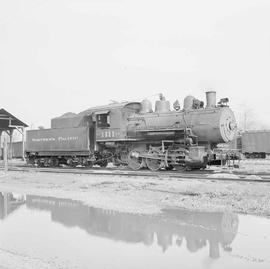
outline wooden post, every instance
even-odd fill
[[[3,154],[2,147],[2,130],[0,130],[0,153],[1,159],[3,159],[3,155],[1,154]]]
[[[22,127],[22,158],[24,162],[25,160],[25,143],[24,139],[25,133],[25,129],[26,128]]]
[[[10,137],[9,148],[9,152],[8,157],[11,161],[13,157],[13,131],[15,130],[11,129],[10,132]]]
[[[6,173],[8,170],[8,149],[7,142],[7,138],[8,137],[4,136],[4,148],[3,153],[4,157],[3,155],[4,163],[4,169]]]

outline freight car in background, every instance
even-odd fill
[[[239,134],[232,141],[227,144],[227,149],[231,151],[235,151],[239,152],[244,156],[247,158],[266,158],[267,155],[270,155],[270,130],[253,130],[251,131],[246,131]]]
[[[12,158],[23,158],[23,145],[22,141],[17,141],[19,142],[13,142],[12,145]],[[8,146],[9,148],[9,145]]]
[[[60,117],[51,119],[51,129],[32,130],[27,132],[26,149],[26,155],[29,162],[43,166],[57,166],[62,163],[73,166],[80,165],[86,166],[99,165],[106,168],[108,162],[112,162],[116,165],[127,165],[134,170],[146,167],[154,171],[161,169],[181,169],[204,168],[213,161],[216,161],[216,155],[213,151],[217,144],[230,142],[235,136],[237,129],[234,113],[228,106],[228,97],[216,102],[216,93],[212,91],[206,93],[206,103],[188,95],[184,100],[182,110],[178,101],[175,102],[172,111],[169,101],[165,100],[164,96],[160,94],[160,99],[155,102],[155,110],[153,111],[151,102],[147,99],[140,102],[132,102],[114,103],[106,106],[94,107],[80,113],[67,113]]]
[[[243,132],[241,137],[242,143],[242,153],[248,158],[266,158],[266,156],[270,154],[270,130],[256,130],[254,131],[249,131]]]
[[[22,141],[17,141],[19,142],[12,142],[12,153],[10,157],[10,153],[8,150],[8,157],[17,158],[23,158],[24,154],[23,149],[23,145]],[[0,158],[3,159],[3,148],[2,146],[0,153]],[[8,148],[10,148],[9,143],[8,144]]]

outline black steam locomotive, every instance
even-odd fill
[[[215,155],[212,150],[217,144],[231,141],[236,133],[236,123],[234,114],[227,104],[228,98],[221,99],[216,105],[216,93],[212,91],[206,93],[206,104],[192,96],[187,96],[184,100],[183,110],[181,109],[178,101],[174,102],[173,110],[170,109],[170,104],[161,94],[159,99],[155,104],[154,112],[150,101],[115,103],[105,106],[91,108],[78,114],[67,113],[60,117],[51,119],[51,129],[31,130],[27,132],[26,151],[27,158],[30,163],[34,163],[40,166],[56,166],[63,164],[73,166],[82,165],[88,167],[95,165],[106,167],[109,161],[117,165],[126,165],[135,170],[146,167],[154,171],[161,169],[181,169],[204,168],[213,161],[215,161]]]

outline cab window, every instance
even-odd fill
[[[102,128],[106,127],[110,127],[110,118],[109,114],[98,114],[97,117],[97,127],[101,127]]]

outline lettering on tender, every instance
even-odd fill
[[[32,138],[32,141],[35,142],[49,142],[58,140],[59,141],[72,141],[77,140],[80,138],[77,136],[73,136],[65,137],[59,136],[61,137],[53,138],[55,137],[45,138]]]

